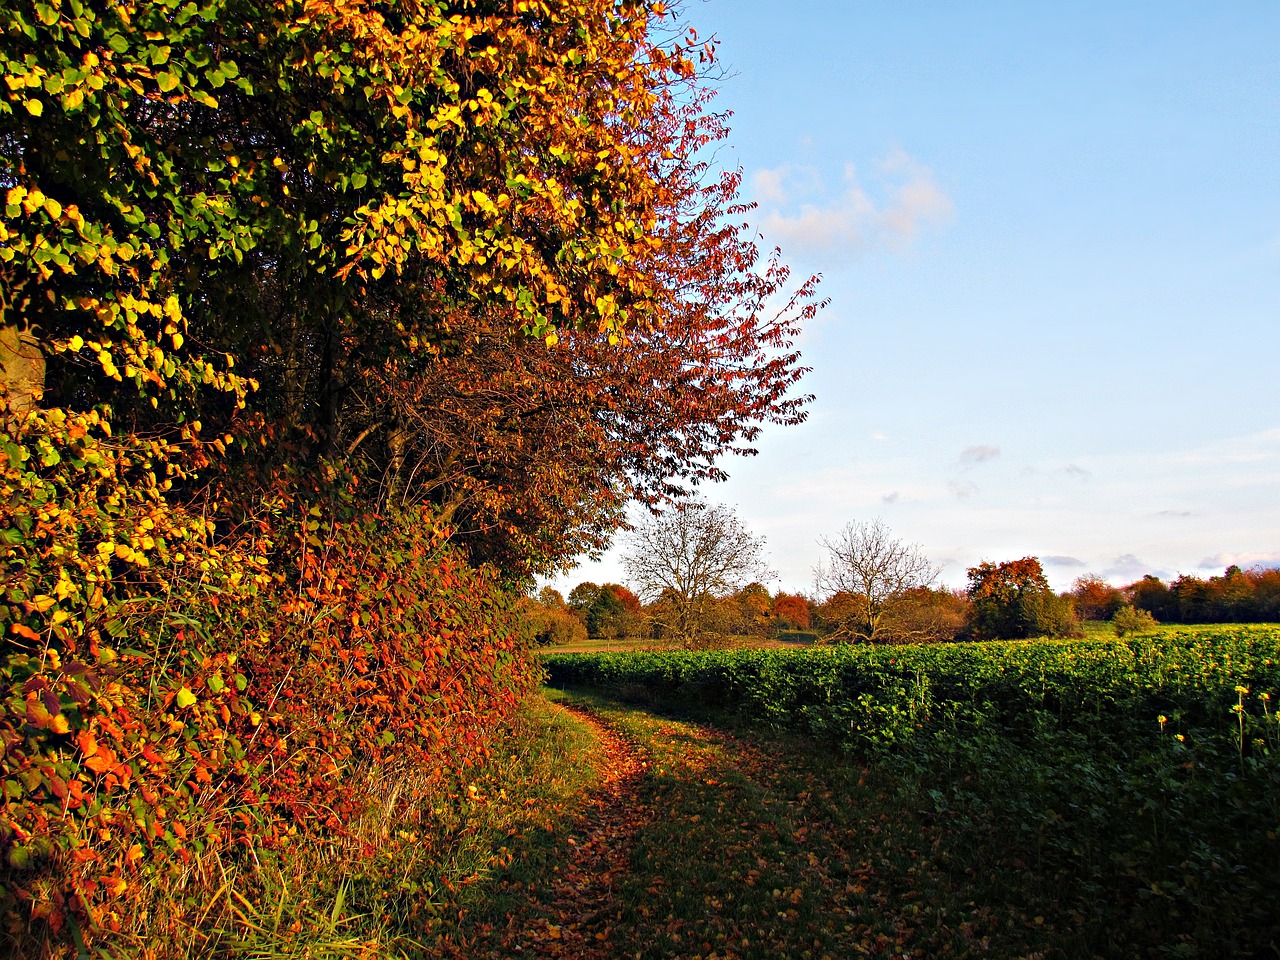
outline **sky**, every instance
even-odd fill
[[[800,338],[814,400],[805,425],[765,429],[755,458],[725,460],[731,479],[702,489],[767,540],[772,589],[813,591],[813,568],[824,556],[820,541],[850,522],[879,519],[942,566],[941,583],[959,587],[975,563],[1038,556],[1058,590],[1088,572],[1122,585],[1145,575],[1219,574],[1229,563],[1280,565],[1280,6],[1274,2],[972,2],[686,0],[685,19],[719,44],[718,109],[732,111],[732,133],[715,157],[724,167],[740,167],[764,247],[778,245],[798,276],[819,273],[830,304]],[[582,580],[625,582],[618,549],[553,581],[564,590]]]

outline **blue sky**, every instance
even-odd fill
[[[776,587],[809,591],[820,538],[850,521],[877,517],[943,565],[943,581],[958,586],[973,563],[1037,555],[1060,589],[1087,571],[1123,584],[1143,574],[1217,573],[1229,562],[1280,564],[1280,32],[1280,3],[971,3],[691,0],[685,14],[702,35],[720,39],[719,108],[733,110],[733,134],[716,159],[742,169],[766,246],[779,245],[797,273],[820,272],[831,304],[802,340],[816,401],[805,426],[766,431],[758,458],[728,462],[731,481],[705,489],[709,499],[729,504],[768,542]],[[557,585],[623,579],[616,552],[559,579]]]

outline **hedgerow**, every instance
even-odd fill
[[[1273,627],[1240,627],[1181,631],[1158,636],[1082,641],[1029,641],[883,647],[845,646],[792,651],[766,650],[676,653],[562,654],[543,658],[553,684],[622,689],[669,701],[687,701],[725,710],[745,720],[803,731],[853,750],[878,749],[907,742],[941,728],[998,729],[1014,735],[1029,728],[1033,718],[1068,729],[1128,729],[1134,717],[1151,730],[1156,716],[1176,717],[1181,725],[1217,728],[1237,704],[1239,685],[1253,691],[1248,714],[1258,716],[1280,692],[1280,645]]]
[[[6,693],[2,717],[4,808],[0,881],[8,933],[16,942],[115,935],[155,938],[191,923],[228,866],[272,851],[318,844],[359,857],[370,840],[416,814],[445,781],[484,757],[494,729],[523,697],[531,680],[509,598],[492,573],[471,568],[423,516],[391,518],[363,514],[351,507],[336,512],[298,502],[271,520],[295,549],[278,551],[288,568],[277,569],[272,556],[227,553],[238,562],[184,581],[173,576],[144,593],[121,574],[105,585],[117,594],[74,635],[33,643],[0,665]]]

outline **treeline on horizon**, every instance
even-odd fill
[[[1153,574],[1119,588],[1097,575],[1079,576],[1070,590],[1059,592],[1055,619],[1028,622],[1028,637],[1041,627],[1046,635],[1073,636],[1082,622],[1110,622],[1126,608],[1149,613],[1157,622],[1183,625],[1223,623],[1280,623],[1280,568],[1258,567],[1245,569],[1233,564],[1220,575],[1204,578],[1183,574],[1167,583]],[[596,639],[667,639],[662,628],[661,600],[646,605],[625,584],[581,582],[565,597],[549,586],[521,604],[539,644],[561,644]],[[710,635],[769,637],[791,634],[810,634],[814,639],[837,638],[857,599],[841,595],[819,601],[800,592],[770,591],[761,583],[752,583],[733,593],[716,599],[705,630]],[[916,587],[906,592],[885,635],[878,642],[932,642],[990,638],[991,631],[976,625],[970,588]]]

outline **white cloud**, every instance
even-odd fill
[[[1080,568],[1087,565],[1081,560],[1071,556],[1049,555],[1041,558],[1042,562],[1047,565],[1063,567]]]
[[[978,493],[978,487],[971,481],[950,480],[947,485],[949,490],[956,499],[962,500],[966,500],[970,499]]]
[[[755,172],[751,179],[751,192],[753,197],[762,204],[768,204],[781,205],[786,203],[789,197],[784,182],[787,172],[787,168],[781,167],[773,170],[763,169]]]
[[[871,435],[871,439],[875,441],[884,441],[888,440],[888,436],[880,431],[876,431]]]
[[[1102,572],[1103,577],[1109,580],[1117,580],[1126,582],[1132,582],[1150,573],[1163,579],[1169,577],[1166,571],[1154,570],[1146,563],[1133,554],[1125,554],[1115,558]]]
[[[1198,565],[1200,569],[1212,570],[1219,572],[1232,565],[1247,569],[1254,567],[1262,567],[1267,568],[1280,567],[1280,551],[1263,552],[1221,553],[1202,559]]]
[[[876,197],[861,182],[853,165],[846,166],[843,191],[836,197],[830,196],[819,176],[810,168],[788,166],[756,171],[751,178],[753,196],[761,205],[761,228],[766,238],[789,249],[827,254],[847,254],[875,248],[898,249],[909,245],[925,228],[946,225],[953,216],[954,206],[928,169],[902,151],[896,151],[877,165],[885,180]],[[797,210],[791,202],[799,196],[802,200]]]
[[[969,467],[995,459],[1000,455],[1000,447],[982,444],[967,447],[960,453],[959,460],[962,466]]]

